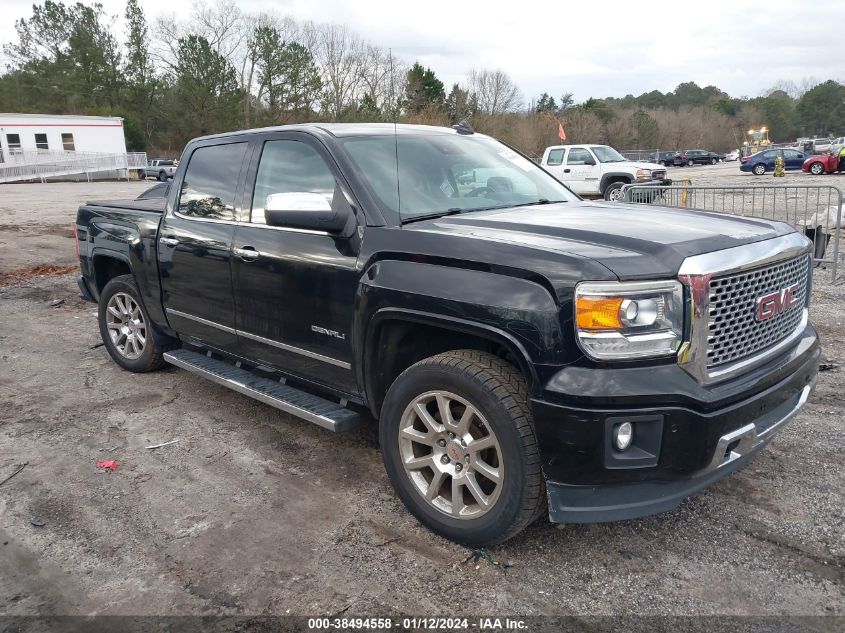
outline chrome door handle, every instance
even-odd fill
[[[243,260],[248,261],[254,261],[258,259],[261,255],[261,253],[251,246],[247,246],[243,247],[234,249],[234,254],[239,257]]]
[[[175,238],[165,237],[161,237],[160,242],[166,246],[171,248],[175,247],[179,244],[179,240]]]

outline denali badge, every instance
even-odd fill
[[[318,333],[334,337],[341,340],[345,340],[345,333],[341,333],[336,331],[327,329],[316,325],[312,325],[311,328],[312,331]]]
[[[798,305],[799,301],[795,296],[801,288],[800,282],[796,284],[772,293],[763,296],[757,299],[756,312],[756,321],[763,321],[773,317]]]

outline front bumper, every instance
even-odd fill
[[[557,522],[600,522],[633,518],[670,510],[684,499],[747,464],[802,407],[815,385],[820,349],[814,329],[809,325],[794,348],[743,376],[712,386],[702,386],[674,363],[655,367],[601,368],[570,367],[563,370],[548,383],[542,398],[531,400],[548,492],[550,521]],[[643,428],[647,444],[626,460],[610,447],[613,424],[628,419]]]

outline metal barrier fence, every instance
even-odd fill
[[[653,162],[656,156],[659,151],[666,151],[668,150],[648,149],[643,149],[639,150],[623,150],[619,153],[628,160],[636,162]]]
[[[632,185],[624,185],[619,202],[637,203],[723,213],[745,217],[755,217],[785,222],[802,232],[814,242],[814,260],[817,266],[822,263],[831,265],[833,282],[837,280],[838,267],[845,251],[841,248],[843,203],[843,194],[838,188],[831,186],[748,186],[726,187]]]
[[[0,164],[0,183],[39,179],[43,182],[47,178],[83,174],[89,179],[93,173],[114,171],[127,173],[145,167],[147,163],[145,152],[118,153],[51,152],[21,152],[15,155],[15,162]]]

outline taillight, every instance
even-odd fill
[[[77,224],[75,222],[73,225],[73,231],[75,247],[77,260],[80,261],[81,259],[79,243],[78,228]]]

